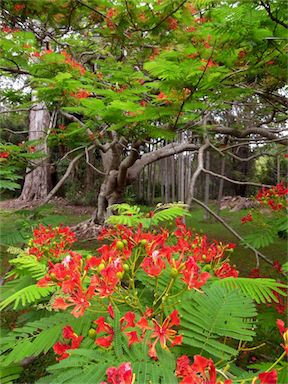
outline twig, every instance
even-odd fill
[[[87,165],[88,165],[93,169],[99,174],[104,176],[108,175],[106,173],[101,171],[95,167],[91,162],[90,164],[89,157],[89,152],[87,148],[85,148],[86,160]]]
[[[254,186],[261,187],[271,188],[272,186],[273,185],[261,184],[253,182],[239,181],[232,179],[229,178],[223,175],[218,174],[204,168],[202,168],[202,170],[203,172],[211,175],[215,177],[223,179],[231,183],[237,184],[240,185],[250,185]]]

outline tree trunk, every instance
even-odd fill
[[[210,186],[210,178],[209,174],[207,174],[205,175],[204,194],[204,202],[207,207],[209,204]],[[209,170],[210,170],[210,154],[208,150],[206,153],[206,169]],[[208,221],[210,216],[207,210],[205,210],[204,215],[204,221]]]
[[[45,140],[46,132],[49,127],[50,121],[50,116],[48,111],[43,103],[36,103],[30,111],[29,132],[29,140],[37,140],[40,142],[35,146],[37,151],[40,151],[45,154],[45,158],[43,159],[33,161],[35,169],[31,170],[29,167],[27,170],[23,188],[19,200],[28,201],[44,199],[48,194],[50,185],[49,176],[50,175],[48,161],[48,148]]]
[[[221,178],[219,183],[219,187],[217,203],[217,215],[219,216],[221,208],[221,202],[223,195],[224,179]],[[221,166],[220,175],[222,175],[223,176],[225,172],[225,157],[222,157],[221,162]]]

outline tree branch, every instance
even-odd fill
[[[223,175],[218,174],[204,168],[202,168],[202,170],[203,172],[211,175],[215,177],[220,178],[227,181],[231,183],[242,185],[250,185],[260,187],[265,187],[270,188],[273,186],[271,185],[262,184],[251,182],[239,181],[231,179]]]
[[[210,144],[207,138],[206,137],[205,142],[200,148],[198,154],[198,163],[196,171],[194,172],[190,183],[188,195],[187,203],[190,208],[191,204],[194,195],[194,191],[197,179],[201,172],[203,171],[204,167],[204,154],[206,150],[210,145]]]
[[[206,205],[202,202],[196,198],[192,197],[191,201],[193,201],[202,207],[207,211],[218,221],[229,231],[239,240],[244,242],[244,239],[225,221],[213,211]],[[261,258],[269,264],[273,266],[273,262],[266,256],[261,253],[252,246],[246,243],[245,243],[249,249],[250,249],[254,252],[256,257],[256,262],[257,260],[257,256]]]
[[[180,153],[187,151],[196,151],[199,149],[199,145],[189,143],[171,143],[150,153],[145,154],[132,165],[128,170],[127,176],[130,182],[134,181],[138,176],[141,171],[144,167],[157,161],[164,158]]]
[[[57,192],[64,183],[70,174],[76,164],[85,153],[86,152],[81,152],[83,153],[78,154],[70,163],[64,175],[63,176],[56,185],[49,193],[42,203],[41,205],[43,205],[49,202],[51,199]],[[95,148],[95,145],[91,145],[88,149],[88,151],[89,151]]]
[[[262,0],[260,2],[261,4],[264,8],[269,16],[271,20],[278,24],[283,26],[284,28],[288,29],[288,23],[287,25],[284,21],[280,20],[272,14],[272,13],[269,1],[266,2],[266,3]]]

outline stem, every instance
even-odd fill
[[[168,294],[172,288],[175,282],[175,278],[173,277],[168,284],[166,288],[163,292],[159,297],[156,302],[153,303],[154,307],[154,310],[158,310],[157,309],[160,305],[162,302],[163,297],[168,296]]]
[[[284,351],[280,357],[272,364],[273,365],[269,367],[265,372],[269,372],[271,370],[285,357],[286,353],[286,351]]]

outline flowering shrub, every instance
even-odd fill
[[[287,185],[286,187],[283,181],[268,189],[263,187],[256,195],[255,198],[259,205],[258,207],[252,210],[245,216],[241,218],[242,225],[252,222],[254,226],[254,231],[250,234],[245,236],[243,239],[255,248],[262,248],[276,241],[280,235],[287,238],[288,229],[287,222],[287,212],[288,190]],[[277,268],[280,273],[281,271],[281,266]],[[266,208],[264,212],[262,208]]]
[[[175,230],[170,232],[160,227],[149,228],[139,224],[134,227],[119,225],[105,227],[99,235],[98,241],[103,242],[93,255],[70,249],[76,240],[74,233],[67,227],[62,226],[55,228],[40,226],[34,230],[34,236],[25,252],[10,262],[16,267],[8,276],[15,279],[8,284],[23,284],[23,279],[29,277],[29,286],[4,300],[1,305],[3,309],[13,303],[16,310],[20,301],[32,309],[32,315],[40,310],[50,313],[39,320],[27,323],[31,338],[26,339],[26,333],[19,337],[17,330],[11,332],[4,344],[4,364],[9,366],[30,355],[36,355],[53,347],[57,364],[48,368],[50,373],[49,382],[60,382],[73,366],[77,379],[83,381],[88,372],[96,383],[126,384],[151,382],[160,383],[205,384],[232,383],[238,380],[234,370],[230,371],[228,363],[233,367],[233,361],[255,334],[255,317],[257,313],[253,300],[265,302],[275,299],[274,291],[281,296],[283,285],[269,279],[246,279],[238,276],[238,272],[228,259],[235,245],[208,241],[207,237],[192,233],[181,220],[177,218]],[[264,371],[250,372],[251,382],[276,383],[278,364],[280,369],[284,355]],[[284,341],[283,347],[287,351],[286,329],[279,319],[277,324]],[[265,286],[265,296],[259,292]],[[149,216],[155,220],[157,214]]]

